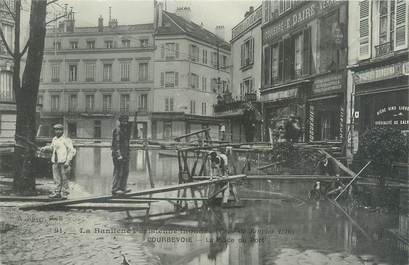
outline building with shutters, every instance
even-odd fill
[[[367,0],[363,1],[352,1],[349,5],[349,23],[348,62],[349,66],[348,77],[348,95],[354,95],[348,98],[348,120],[350,125],[348,129],[350,133],[348,139],[349,154],[357,152],[359,141],[359,137],[364,134],[367,130],[376,126],[397,128],[405,133],[409,133],[409,107],[408,103],[409,93],[408,82],[409,84],[408,39],[409,30],[408,25],[409,18],[408,1],[400,0],[388,0],[382,1]]]
[[[347,59],[347,35],[348,1],[292,1],[286,0],[284,1],[263,1],[262,40],[262,80],[260,93],[265,124],[266,140],[270,137],[268,133],[268,128],[275,128],[292,114],[299,120],[303,133],[299,140],[304,142],[323,141],[343,142],[345,133],[346,75],[345,70]]]
[[[258,104],[261,81],[261,28],[262,10],[260,5],[258,8],[251,7],[246,12],[244,17],[232,30],[231,48],[232,68],[232,84],[231,88],[223,97],[224,100],[215,105],[215,116],[224,119],[226,134],[226,140],[237,142],[245,142],[246,138],[246,130],[256,130],[254,140],[260,140],[261,136],[260,123],[254,128],[246,127],[250,122],[246,120],[245,116],[247,104],[252,104],[259,111],[259,104]]]
[[[38,136],[52,136],[52,125],[58,122],[64,124],[68,135],[72,138],[112,138],[112,130],[116,124],[116,118],[121,114],[128,114],[133,128],[132,137],[137,138],[150,137],[150,113],[153,106],[153,97],[152,93],[154,76],[153,66],[154,47],[153,24],[120,25],[117,20],[109,18],[107,26],[101,16],[98,20],[98,26],[92,27],[75,27],[75,15],[71,15],[54,28],[48,29],[45,41],[44,57],[38,101],[42,104],[41,117],[41,125]]]
[[[190,8],[179,8],[173,13],[162,10],[162,3],[158,3],[155,7],[155,41],[156,47],[154,59],[155,68],[154,93],[154,105],[152,111],[152,139],[169,139],[207,127],[211,127],[212,138],[218,138],[220,121],[214,117],[213,106],[217,102],[217,98],[230,88],[230,44],[224,41],[224,27],[218,26],[215,34],[205,29],[203,25],[198,25],[191,21]]]

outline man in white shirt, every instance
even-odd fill
[[[63,136],[63,125],[59,124],[53,125],[55,136],[52,140],[52,144],[41,148],[41,151],[52,151],[51,160],[52,164],[53,178],[56,184],[56,188],[54,192],[48,197],[52,198],[66,198],[69,193],[68,190],[69,189],[68,182],[68,175],[70,171],[71,162],[76,153],[75,149],[70,138]]]

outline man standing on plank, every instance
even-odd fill
[[[72,143],[71,139],[63,135],[63,131],[64,127],[60,124],[53,125],[55,136],[52,140],[51,145],[45,146],[40,148],[40,151],[51,151],[52,153],[51,157],[53,177],[56,187],[55,191],[48,197],[52,198],[60,198],[65,199],[69,193],[68,176],[70,172],[71,168],[71,162],[75,155],[76,151]]]
[[[119,118],[119,126],[113,130],[112,148],[112,153],[114,168],[113,176],[112,195],[118,195],[122,194],[132,191],[127,188],[127,182],[129,171],[129,163],[130,143],[129,145],[130,137],[130,132],[128,124],[129,115],[121,115]]]

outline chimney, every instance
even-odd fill
[[[98,19],[98,32],[103,32],[103,26],[104,28],[103,22],[103,18],[101,14],[100,17]]]
[[[181,17],[187,21],[191,22],[191,11],[190,7],[178,7],[176,10],[175,14],[180,17]]]
[[[216,25],[215,31],[215,35],[219,37],[220,39],[225,40],[225,27],[222,25],[218,25],[217,27]]]
[[[65,26],[65,32],[74,32],[75,24],[75,11],[74,13],[73,8],[72,6],[70,12],[66,15]]]
[[[252,6],[249,7],[249,12],[250,14],[254,12],[254,7]]]
[[[118,27],[118,20],[116,19],[111,19],[109,22],[109,26],[110,28],[114,28]]]
[[[160,27],[162,26],[162,17],[163,5],[162,3],[155,0],[154,3],[154,27],[155,31]]]

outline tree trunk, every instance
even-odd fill
[[[35,142],[36,130],[36,104],[43,58],[44,42],[46,31],[46,14],[47,0],[36,0],[31,2],[29,45],[25,67],[22,79],[22,86],[14,88],[16,100],[17,115],[16,122],[16,136],[15,138],[17,145],[15,152],[15,162],[16,169],[14,181],[14,188],[19,193],[33,193],[35,190],[35,178],[33,170],[33,164],[35,157],[35,151],[30,144]]]

